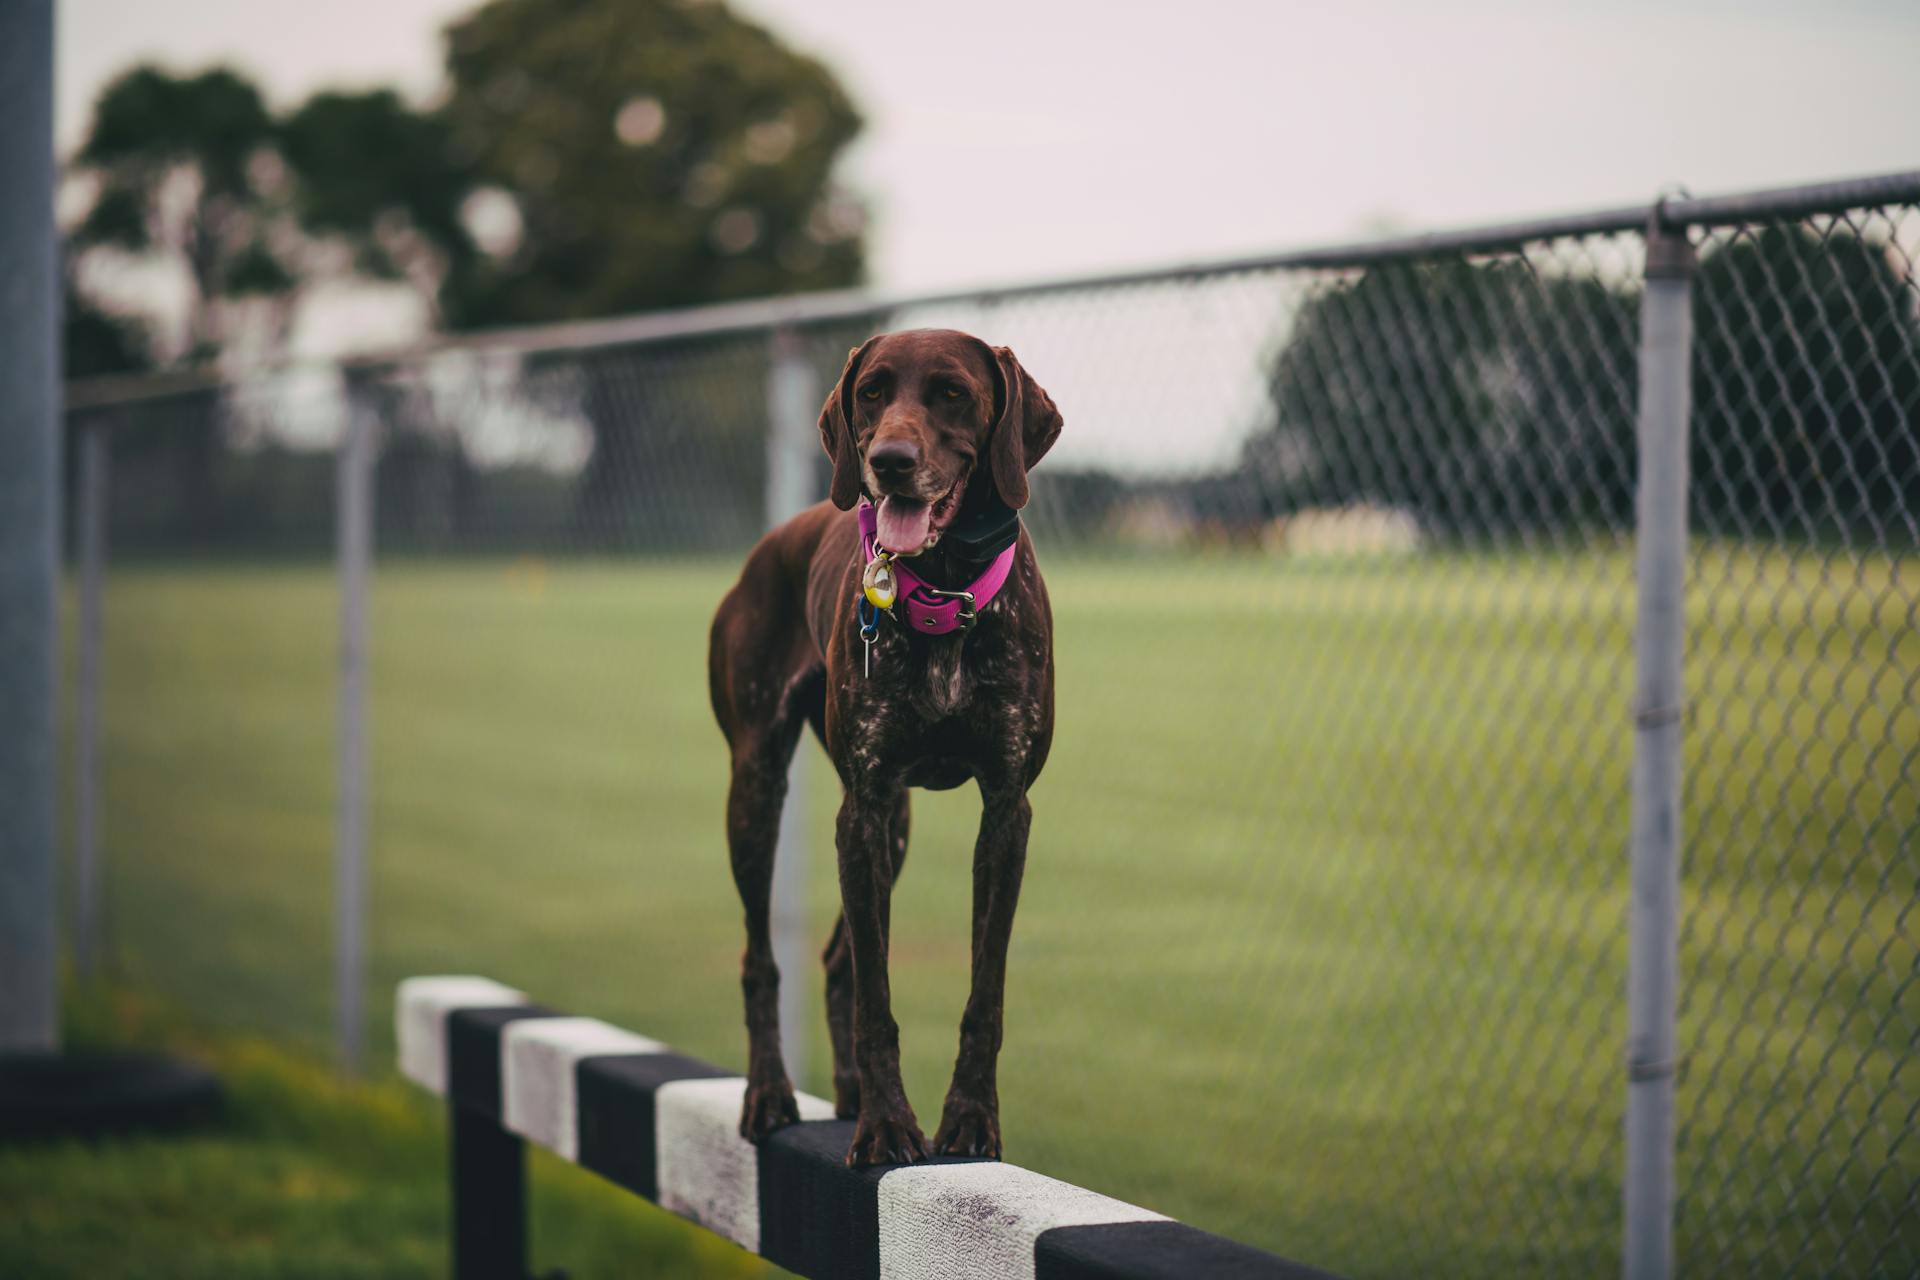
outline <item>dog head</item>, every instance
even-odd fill
[[[818,420],[823,444],[833,463],[831,500],[843,510],[853,507],[863,492],[877,504],[878,543],[896,554],[913,555],[933,547],[951,523],[969,487],[990,482],[1002,501],[1017,510],[1028,501],[1027,471],[1053,446],[1063,421],[1048,394],[1032,380],[1010,350],[953,330],[914,330],[877,336],[853,351]]]

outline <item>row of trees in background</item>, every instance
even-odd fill
[[[855,284],[863,275],[863,211],[832,173],[862,121],[830,71],[721,5],[662,0],[492,0],[446,30],[446,84],[435,105],[418,108],[390,89],[322,92],[280,113],[240,74],[135,68],[107,88],[70,170],[68,370],[77,375],[276,355],[306,301],[326,287],[401,289],[441,330],[531,324]],[[1631,523],[1638,294],[1628,286],[1502,257],[1408,263],[1349,274],[1314,294],[1295,316],[1267,371],[1272,416],[1221,474],[1173,483],[1094,474],[1043,478],[1059,518],[1094,537],[1113,508],[1143,494],[1185,510],[1197,525],[1251,528],[1305,509],[1363,504],[1408,512],[1437,539],[1498,539]],[[1895,543],[1920,543],[1920,357],[1912,268],[1891,246],[1840,225],[1821,237],[1794,223],[1712,242],[1698,270],[1693,461],[1696,524],[1706,531],[1800,538],[1862,528]],[[547,354],[526,362],[525,381],[592,434],[584,472],[564,480],[576,545],[654,545],[640,513],[677,511],[692,476],[740,493],[721,505],[751,525],[761,482],[761,351],[718,342],[646,356]],[[402,388],[409,428],[389,441],[390,510],[413,510],[423,537],[475,538],[497,508],[466,443],[462,409]],[[181,408],[164,431],[126,434],[121,449],[158,451],[197,542],[291,504],[247,492],[248,467],[220,458],[232,422]],[[825,380],[875,315],[815,342]],[[277,494],[303,466],[285,458],[267,466]],[[549,509],[559,479],[534,484]]]
[[[224,68],[184,76],[151,66],[132,69],[106,88],[67,175],[77,208],[67,239],[67,372],[74,377],[223,361],[233,372],[283,353],[300,310],[322,289],[410,298],[432,331],[536,324],[853,285],[864,277],[865,209],[834,177],[834,165],[863,122],[831,70],[721,5],[655,0],[491,0],[446,29],[446,83],[435,105],[418,109],[392,89],[321,92],[280,114],[245,76]],[[674,478],[649,470],[628,426],[637,417],[688,412],[675,389],[594,381],[579,407],[595,437],[574,523],[602,526],[618,508],[648,506]],[[167,451],[154,471],[176,477],[193,542],[207,544],[251,506],[240,494],[224,516],[215,460],[224,425],[214,413],[175,417],[170,433],[128,435],[121,448]],[[414,432],[403,446],[410,470],[472,471],[458,421]],[[727,451],[741,452],[744,425],[728,414]],[[471,492],[467,481],[435,491]]]
[[[1405,514],[1426,538],[1450,543],[1542,539],[1632,526],[1639,297],[1633,286],[1538,270],[1519,258],[1402,263],[1333,279],[1294,314],[1269,368],[1270,412],[1231,466],[1191,479],[1157,479],[1130,469],[1073,471],[1052,463],[1036,480],[1036,515],[1054,537],[1263,542],[1280,521],[1314,509],[1363,507]],[[634,350],[556,351],[521,359],[502,381],[477,370],[378,382],[378,410],[389,425],[380,478],[383,546],[427,550],[678,550],[738,546],[762,519],[767,343],[761,335],[714,336]],[[1781,225],[1719,241],[1704,255],[1697,278],[1692,483],[1694,527],[1703,534],[1793,540],[1848,536],[1904,547],[1920,543],[1920,327],[1911,270],[1893,245],[1852,234]],[[177,500],[121,514],[150,522],[138,542],[161,532],[203,546],[298,542],[297,526],[324,541],[331,477],[326,457],[192,455],[198,423],[227,423],[230,436],[260,435],[214,397],[175,409],[164,428],[120,433],[120,450],[164,449],[166,464],[141,471],[149,488]],[[474,462],[451,429],[504,418],[549,431],[569,423],[592,431],[591,461],[571,470]],[[848,346],[892,321],[877,313],[811,331],[808,347],[826,386]],[[435,382],[466,388],[451,398],[433,393]],[[295,501],[296,475],[311,492]]]
[[[1368,503],[1410,510],[1430,534],[1446,539],[1499,538],[1632,523],[1638,293],[1583,277],[1538,271],[1527,261],[1502,258],[1393,265],[1370,270],[1319,295],[1305,307],[1269,371],[1273,424],[1248,440],[1240,474],[1218,483],[1257,494],[1269,518],[1306,507]],[[1697,276],[1692,467],[1695,525],[1707,533],[1799,539],[1861,532],[1902,546],[1920,542],[1920,319],[1911,266],[1897,248],[1839,228],[1820,236],[1793,224],[1717,241],[1703,256]]]
[[[68,369],[73,376],[276,354],[302,301],[319,285],[398,283],[413,290],[441,330],[528,324],[856,284],[863,275],[863,208],[833,180],[834,163],[863,122],[830,70],[719,4],[691,5],[672,0],[492,0],[446,30],[446,83],[437,105],[418,110],[391,89],[322,92],[281,114],[244,75],[222,68],[185,76],[145,65],[109,84],[67,173],[78,212],[70,219]]]

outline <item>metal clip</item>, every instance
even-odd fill
[[[1680,706],[1638,708],[1634,711],[1634,718],[1637,729],[1650,730],[1661,728],[1681,721],[1684,717],[1684,708]]]
[[[872,649],[877,637],[880,611],[863,596],[856,599],[860,639],[863,645],[863,662],[862,671],[863,677],[869,677],[871,671]]]
[[[1630,1083],[1648,1082],[1682,1075],[1687,1065],[1687,1055],[1682,1054],[1668,1061],[1639,1061],[1629,1060],[1627,1072]]]

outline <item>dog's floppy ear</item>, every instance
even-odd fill
[[[1009,347],[996,347],[991,349],[997,364],[1000,400],[989,446],[992,475],[999,496],[1010,508],[1024,508],[1029,498],[1027,473],[1047,453],[1058,437],[1064,421],[1048,393],[1031,378]]]
[[[824,448],[833,464],[829,497],[840,510],[850,510],[860,498],[860,462],[857,443],[852,429],[850,408],[854,382],[863,359],[877,337],[851,350],[842,373],[826,399],[818,421],[818,427]]]

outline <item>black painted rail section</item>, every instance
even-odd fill
[[[529,1140],[802,1276],[844,1280],[1171,1280],[1205,1276],[1237,1280],[1330,1280],[1325,1273],[1205,1232],[1144,1209],[1006,1163],[940,1158],[923,1164],[854,1170],[844,1164],[853,1122],[836,1120],[825,1100],[800,1095],[801,1120],[756,1148],[736,1133],[745,1079],[595,1019],[566,1016],[490,979],[453,975],[402,981],[395,1004],[401,1072],[448,1100],[452,1156],[455,1280],[522,1280],[526,1276],[524,1142]]]

